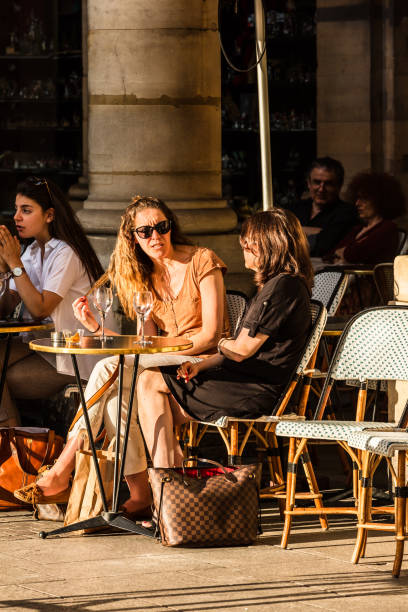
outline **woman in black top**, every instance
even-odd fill
[[[255,272],[255,283],[258,290],[248,307],[241,325],[234,338],[222,338],[218,346],[219,353],[198,363],[185,362],[180,366],[163,367],[159,369],[146,370],[139,376],[138,387],[139,419],[154,465],[162,467],[181,466],[182,453],[173,433],[173,426],[192,419],[216,422],[221,417],[254,418],[271,413],[275,402],[287,383],[304,347],[311,324],[310,305],[310,292],[313,281],[313,275],[306,238],[296,217],[288,211],[275,209],[255,214],[244,222],[239,240],[244,254],[245,266]]]

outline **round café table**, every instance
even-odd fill
[[[0,334],[6,334],[6,345],[2,368],[1,370],[0,385],[0,402],[1,404],[7,371],[11,345],[11,341],[13,334],[16,334],[24,332],[41,331],[54,329],[54,323],[43,323],[32,320],[20,321],[9,321],[5,320],[0,322]]]
[[[119,492],[120,483],[122,479],[126,454],[131,416],[140,354],[166,353],[186,350],[192,347],[192,342],[186,338],[158,337],[145,337],[152,343],[143,345],[139,343],[141,336],[107,336],[103,343],[100,337],[84,336],[75,344],[63,341],[57,344],[50,339],[40,339],[31,341],[29,345],[32,350],[57,354],[70,354],[79,391],[82,409],[91,449],[102,500],[103,510],[100,515],[48,532],[40,532],[40,537],[45,538],[49,535],[55,535],[80,530],[110,525],[117,528],[134,533],[151,536],[151,531],[129,520],[118,510]],[[109,510],[105,491],[97,458],[96,450],[77,362],[77,356],[86,354],[98,355],[102,358],[107,355],[119,355],[118,391],[115,459],[112,506]],[[121,412],[123,389],[123,369],[125,355],[135,355],[122,449],[120,449],[120,434]]]

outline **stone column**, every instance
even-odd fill
[[[407,73],[408,49],[406,43],[408,32],[408,6],[405,0],[317,0],[317,52],[318,58],[317,81],[317,126],[319,155],[330,155],[342,161],[346,171],[346,183],[356,172],[369,168],[393,173],[402,183],[408,195],[408,152],[407,148],[408,120],[408,90]]]
[[[88,55],[87,50],[88,28],[87,0],[82,0],[81,7],[82,29],[82,176],[79,177],[78,182],[72,185],[69,190],[68,194],[71,206],[77,212],[83,207],[83,203],[88,195]]]
[[[371,59],[370,18],[369,3],[358,0],[317,0],[317,125],[318,155],[329,155],[339,160],[344,164],[346,172],[346,182],[355,172],[371,166],[371,132],[370,77]]]
[[[229,232],[236,226],[236,215],[221,198],[221,145],[220,54],[217,30],[217,4],[216,0],[114,0],[88,0],[88,49],[89,137],[88,145],[89,195],[79,216],[104,263],[113,243],[107,237],[116,235],[121,214],[134,194],[152,195],[164,199],[179,217],[184,231],[190,234],[209,234]]]

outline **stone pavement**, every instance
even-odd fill
[[[40,540],[37,534],[40,529],[51,528],[56,524],[33,521],[27,512],[0,512],[0,610],[47,611],[77,610],[82,611],[181,611],[186,612],[217,611],[324,610],[342,611],[346,609],[383,612],[408,610],[408,556],[398,580],[391,577],[394,547],[391,535],[378,532],[369,536],[366,558],[356,566],[350,564],[355,532],[352,519],[340,517],[331,519],[332,528],[327,532],[321,531],[317,520],[295,521],[289,550],[282,550],[279,545],[281,526],[276,507],[266,508],[263,515],[264,532],[257,545],[250,547],[215,549],[170,549],[141,536],[118,534],[65,537]]]

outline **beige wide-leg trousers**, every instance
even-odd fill
[[[116,433],[117,403],[118,391],[118,378],[101,398],[88,412],[93,436],[97,435],[103,423],[109,440],[113,438]],[[129,433],[127,452],[124,470],[124,475],[136,474],[145,470],[147,465],[143,440],[137,420],[137,396],[135,391]],[[118,364],[118,356],[104,359],[97,363],[92,372],[85,391],[86,402],[110,377]],[[192,362],[201,361],[197,357],[172,354],[142,354],[139,358],[138,377],[144,369],[169,365],[178,365],[188,360]],[[134,356],[125,356],[123,375],[123,388],[120,430],[122,447],[127,414],[129,394],[133,372]],[[77,422],[69,434],[69,439],[86,429],[83,415]]]

